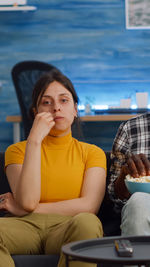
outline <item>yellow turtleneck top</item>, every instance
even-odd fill
[[[105,154],[102,149],[94,145],[89,144],[79,141],[72,137],[71,132],[67,135],[62,137],[53,137],[49,135],[45,137],[41,145],[41,198],[40,202],[53,202],[70,199],[76,198],[80,197],[80,194],[84,177],[84,174],[87,169],[93,167],[100,167],[106,169],[106,158]],[[26,145],[26,141],[23,141],[12,145],[8,147],[5,153],[5,168],[10,164],[23,164],[25,152]]]

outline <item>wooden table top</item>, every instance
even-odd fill
[[[141,114],[108,114],[110,115],[106,114],[107,115],[103,114],[104,115],[88,115],[82,116],[80,117],[81,121],[125,121],[131,118],[135,117]],[[7,122],[19,123],[23,120],[22,119],[21,115],[14,115],[10,116],[7,116],[6,119]]]

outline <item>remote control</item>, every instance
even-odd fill
[[[133,253],[133,248],[130,241],[126,239],[121,239],[119,240],[120,239],[113,241],[115,242],[115,246],[118,256],[123,257],[131,257]]]

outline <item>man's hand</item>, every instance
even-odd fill
[[[120,174],[118,178],[115,182],[115,192],[117,196],[121,199],[127,198],[127,200],[130,196],[130,194],[128,191],[124,182],[124,180],[127,174],[129,174],[134,178],[142,176],[146,176],[150,175],[150,162],[143,153],[135,155],[133,153],[128,159],[125,165],[122,166]]]
[[[16,216],[22,216],[28,214],[25,210],[24,210],[18,205],[13,197],[12,193],[9,192],[1,195],[0,196],[0,210],[3,210],[8,212]]]
[[[145,155],[141,153],[141,154],[134,155],[134,154],[130,157],[129,158],[127,161],[127,169],[128,173],[126,174],[130,174],[133,178],[134,176],[134,178],[142,176],[146,176],[150,175],[150,162],[146,157]]]

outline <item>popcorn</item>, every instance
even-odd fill
[[[133,182],[138,182],[145,183],[150,182],[150,176],[143,176],[138,178],[134,178],[130,175],[129,174],[126,176],[126,180]]]

